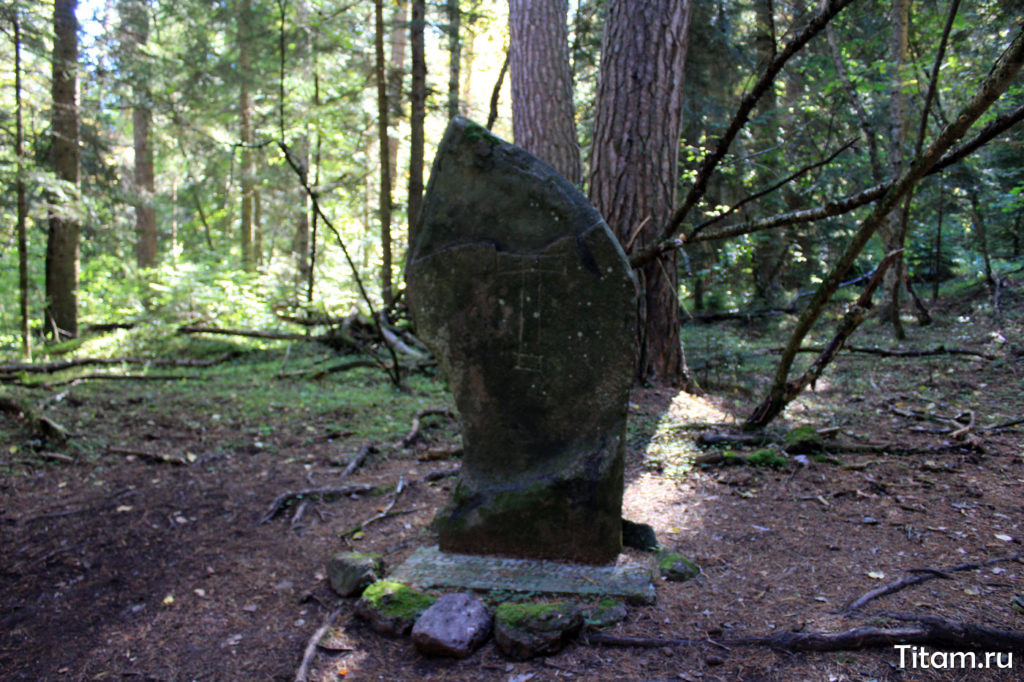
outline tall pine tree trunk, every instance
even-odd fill
[[[19,300],[21,349],[22,357],[27,360],[31,360],[31,346],[29,328],[27,232],[27,208],[24,160],[24,138],[21,73],[21,38],[19,10],[14,7],[11,17],[14,47],[16,136],[15,140],[16,170],[16,187]]]
[[[254,105],[251,91],[252,71],[250,59],[250,42],[252,38],[252,13],[250,0],[241,0],[237,19],[238,65],[240,79],[238,104],[239,108],[240,140],[242,147],[240,172],[241,178],[240,235],[241,262],[243,270],[250,272],[255,271],[254,228],[255,164],[252,146],[254,135],[253,125]]]
[[[568,51],[567,16],[568,0],[510,0],[510,48],[513,115],[513,133],[515,143],[548,163],[574,185],[580,185],[582,173],[572,100],[572,78]]]
[[[136,263],[140,268],[153,267],[157,264],[158,250],[158,238],[154,200],[155,186],[153,153],[150,141],[150,130],[152,122],[151,97],[148,84],[149,71],[146,67],[143,48],[148,41],[149,27],[149,9],[147,0],[123,0],[119,7],[132,87],[132,111],[133,131],[136,252]]]
[[[410,149],[408,195],[408,242],[412,244],[416,224],[422,206],[424,154],[424,133],[426,92],[426,69],[424,36],[425,20],[425,0],[412,0],[412,14],[409,28],[412,64],[411,69],[410,113]]]
[[[380,240],[382,259],[380,274],[381,295],[385,310],[389,309],[393,303],[392,284],[391,206],[391,178],[388,135],[388,112],[387,84],[384,41],[383,0],[375,0],[375,40],[378,117],[378,136],[380,155],[380,180],[379,203]]]
[[[912,76],[908,59],[910,0],[893,0],[890,17],[892,28],[890,44],[890,63],[893,73],[890,95],[889,148],[888,168],[890,177],[899,177],[903,172],[909,150],[911,128],[908,115],[908,90]],[[905,274],[904,262],[901,254],[896,259],[886,275],[883,285],[886,298],[881,310],[883,315],[891,321],[895,337],[902,340],[905,336],[900,315],[901,311],[900,297]],[[905,205],[899,205],[888,217],[882,228],[882,236],[887,252],[902,250],[906,240]]]
[[[608,0],[598,87],[590,179],[590,198],[624,245],[634,244],[636,250],[652,244],[673,213],[678,177],[678,150],[682,121],[682,94],[690,12],[690,0],[655,0],[639,3],[622,0]],[[680,339],[677,257],[673,250],[638,271],[639,286],[636,379],[658,383],[688,382]]]
[[[459,99],[460,89],[461,42],[461,12],[459,0],[446,0],[445,6],[448,20],[448,31],[449,72],[447,111],[448,117],[452,118],[460,113]]]
[[[79,128],[76,96],[77,82],[76,74],[78,53],[75,12],[76,0],[55,0],[53,17],[54,35],[52,70],[52,167],[57,178],[77,188],[79,181]],[[50,209],[46,259],[46,294],[45,329],[56,337],[77,337],[77,299],[79,256],[79,224],[73,207]]]

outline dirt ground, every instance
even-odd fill
[[[311,668],[315,680],[1001,680],[1022,679],[1024,651],[1014,654],[1012,670],[942,670],[914,668],[893,647],[802,654],[715,641],[784,631],[839,632],[863,625],[898,627],[900,615],[927,615],[1009,630],[1024,629],[1024,616],[1011,601],[1024,593],[1024,562],[1010,559],[947,574],[871,601],[853,615],[839,614],[848,601],[915,572],[1011,557],[1024,550],[1024,425],[993,428],[1024,417],[1024,360],[1020,320],[964,310],[948,311],[928,330],[912,329],[908,348],[962,347],[991,355],[888,358],[844,352],[816,388],[789,408],[778,432],[801,424],[834,429],[823,456],[789,454],[790,465],[777,470],[749,466],[693,467],[699,434],[722,430],[749,412],[755,392],[727,372],[704,376],[710,393],[700,397],[663,389],[638,389],[633,396],[624,515],[654,526],[662,545],[694,557],[704,574],[687,583],[657,582],[657,604],[632,608],[627,620],[609,631],[619,635],[697,640],[684,646],[614,647],[580,642],[549,658],[511,663],[490,643],[466,661],[422,658],[407,639],[381,638],[353,614],[353,601],[334,597],[324,584],[323,564],[331,553],[347,546],[380,553],[394,566],[420,545],[435,543],[428,524],[454,484],[450,477],[428,482],[425,475],[457,466],[457,460],[422,461],[425,452],[452,444],[455,428],[434,417],[418,445],[400,445],[409,422],[395,423],[363,465],[343,480],[339,472],[362,445],[356,412],[340,404],[307,419],[280,407],[227,419],[217,403],[175,402],[153,382],[86,381],[67,390],[48,412],[93,446],[68,451],[75,463],[40,459],[41,444],[16,415],[0,412],[0,677],[6,680],[293,680],[308,640],[332,612],[341,650],[319,650]],[[376,492],[287,508],[267,524],[258,523],[276,496],[288,491],[359,483],[381,486]],[[853,343],[893,347],[887,333],[870,325]],[[367,373],[326,378],[329,382],[377,381]],[[183,465],[154,460],[137,453],[180,455]],[[691,365],[707,361],[698,349],[689,352]],[[392,504],[390,516],[364,524]],[[252,386],[274,380],[256,374]]]

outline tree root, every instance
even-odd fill
[[[657,648],[701,645],[706,643],[721,647],[748,646],[760,646],[789,651],[814,651],[819,652],[842,651],[887,647],[906,644],[956,650],[975,649],[991,651],[1024,651],[1024,633],[921,615],[886,614],[890,618],[917,622],[916,626],[893,628],[881,628],[873,626],[861,626],[837,633],[813,632],[780,632],[771,635],[722,639],[652,638],[620,636],[603,633],[589,633],[580,640],[585,644],[611,646]]]

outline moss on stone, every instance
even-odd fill
[[[776,469],[783,468],[788,465],[788,460],[782,455],[771,448],[759,450],[747,457],[747,463],[753,466],[766,467]]]
[[[822,442],[821,436],[814,427],[809,425],[794,428],[787,432],[783,438],[788,450],[792,451],[797,448],[804,452],[820,449]]]
[[[688,558],[680,554],[673,552],[659,555],[658,565],[659,571],[662,576],[669,580],[679,582],[685,581],[693,578],[700,574],[700,569],[698,565]]]
[[[436,598],[413,589],[396,581],[384,580],[371,584],[363,591],[362,598],[385,617],[392,618],[415,619],[435,602]]]
[[[551,622],[555,624],[560,620],[559,615],[572,611],[574,607],[571,602],[562,601],[558,602],[522,603],[505,602],[499,605],[495,612],[495,619],[515,628],[544,629],[543,624]]]

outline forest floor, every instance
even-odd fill
[[[428,483],[425,476],[457,467],[457,459],[432,459],[458,443],[457,424],[443,416],[425,418],[422,440],[408,447],[401,444],[418,409],[452,407],[440,380],[414,376],[411,391],[395,392],[381,373],[365,368],[313,379],[278,378],[279,373],[323,363],[328,352],[311,344],[240,345],[232,341],[180,339],[179,356],[248,349],[245,355],[207,368],[84,368],[45,377],[48,383],[91,375],[51,389],[5,387],[3,395],[38,404],[73,433],[64,447],[42,442],[17,415],[0,411],[0,677],[7,680],[253,680],[294,678],[308,640],[333,612],[337,650],[317,652],[312,679],[465,680],[1020,680],[1024,662],[1014,655],[1012,670],[916,669],[892,647],[801,653],[715,642],[787,631],[838,633],[860,625],[901,626],[901,615],[924,615],[1017,631],[1024,629],[1024,616],[1011,601],[1024,594],[1024,562],[1010,558],[1024,550],[1024,425],[997,427],[1024,417],[1024,282],[1017,280],[1003,293],[999,312],[981,290],[938,305],[930,328],[909,327],[904,348],[960,347],[991,356],[882,357],[845,352],[772,429],[777,435],[802,424],[834,431],[821,454],[789,454],[784,468],[694,466],[700,434],[725,430],[743,419],[760,395],[792,319],[761,326],[744,322],[686,327],[689,363],[708,393],[700,397],[665,389],[637,388],[632,401],[624,516],[653,526],[662,545],[695,558],[703,575],[686,583],[658,581],[655,605],[633,607],[613,635],[697,640],[678,646],[616,647],[580,641],[547,658],[512,663],[491,642],[465,661],[423,658],[408,640],[378,636],[353,613],[353,601],[336,598],[325,585],[324,564],[330,553],[349,547],[381,553],[392,567],[421,545],[435,544],[428,524],[454,484],[449,476]],[[370,493],[288,507],[267,524],[259,522],[277,496],[288,491],[351,484],[375,485]],[[841,613],[850,601],[894,580],[912,576],[936,577],[873,600],[851,615]],[[889,330],[869,320],[851,343],[893,348]],[[342,480],[340,472],[365,445],[373,445],[364,464]],[[936,574],[924,572],[1000,560],[980,568]],[[103,372],[148,376],[149,380],[95,378]],[[390,506],[393,515],[365,524]],[[756,448],[731,448],[740,456]]]

